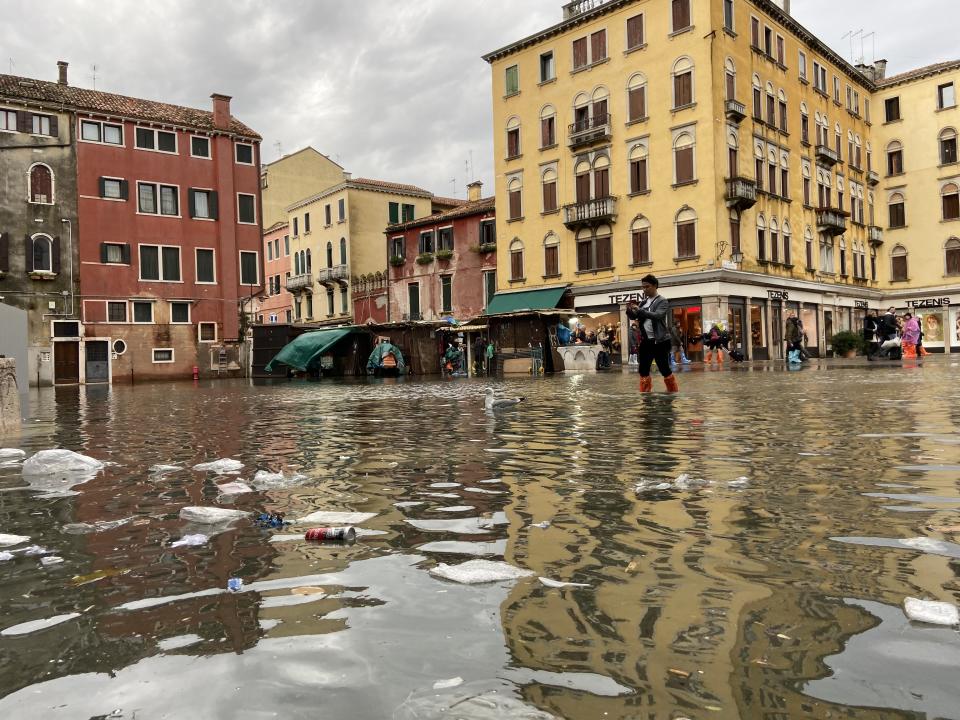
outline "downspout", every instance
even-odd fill
[[[68,233],[69,272],[69,285],[70,308],[67,314],[72,317],[74,314],[74,280],[72,240],[72,223],[70,219],[62,219],[61,222],[67,225]]]

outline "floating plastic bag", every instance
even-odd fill
[[[226,508],[214,507],[192,507],[188,506],[181,509],[178,516],[183,520],[190,522],[201,524],[221,524],[231,522],[240,519],[249,515],[248,512]]]
[[[91,473],[91,477],[104,468],[104,464],[99,460],[65,449],[42,450],[24,461],[22,471],[24,475],[57,475],[65,473]]]
[[[10,561],[10,560],[14,559],[15,555],[13,553],[2,551],[0,554],[0,562]]]
[[[10,464],[14,464],[23,460],[26,455],[26,453],[22,450],[11,448],[0,448],[0,465]]]
[[[0,547],[7,547],[27,542],[31,539],[27,536],[23,536],[10,534],[0,534]]]
[[[221,495],[229,496],[253,492],[253,489],[244,483],[240,482],[231,482],[216,486],[217,487]]]
[[[581,588],[590,587],[590,585],[585,583],[576,583],[559,581],[544,577],[538,577],[539,581],[545,586],[549,588],[563,588],[570,587]]]
[[[957,607],[949,603],[920,600],[916,598],[909,597],[904,600],[904,609],[907,616],[911,621],[940,625],[951,626],[960,625],[960,612]]]
[[[294,473],[290,475],[286,475],[282,472],[278,473],[274,473],[264,470],[258,470],[251,481],[252,485],[258,490],[281,488],[299,484],[308,479],[305,475]]]
[[[556,720],[556,716],[552,715],[511,696],[509,689],[491,690],[476,683],[472,683],[448,689],[432,689],[409,697],[392,713],[393,720]]]
[[[161,474],[170,473],[183,470],[182,466],[172,465],[156,464],[149,468],[148,472],[152,474]]]
[[[88,534],[108,531],[124,525],[130,522],[133,517],[110,521],[99,521],[92,523],[71,523],[63,526],[62,532],[69,534]]]
[[[478,559],[464,562],[458,565],[449,565],[441,563],[429,571],[432,576],[464,584],[478,584],[511,580],[515,580],[534,575],[531,571],[515,567],[503,562]]]
[[[238,460],[228,459],[221,459],[215,461],[194,465],[193,470],[211,472],[222,474],[226,473],[237,472],[243,468],[244,464]]]
[[[343,512],[327,511],[317,511],[294,521],[295,524],[311,524],[321,526],[344,526],[360,524],[376,516],[376,513]]]
[[[181,547],[192,547],[205,545],[209,540],[209,536],[202,534],[191,534],[184,536],[178,540],[171,543],[170,547],[174,548]]]

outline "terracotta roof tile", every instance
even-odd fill
[[[348,181],[348,182],[354,185],[364,185],[369,186],[375,189],[394,190],[404,192],[425,193],[430,194],[429,191],[423,189],[412,185],[396,183],[373,179],[363,178],[354,178]]]
[[[436,206],[442,206],[450,208],[462,206],[466,202],[462,199],[439,196],[434,195],[432,203]]]
[[[489,212],[495,209],[495,197],[490,197],[468,202],[459,201],[460,205],[452,209],[432,214],[409,222],[392,225],[388,227],[387,232],[395,232],[445,221],[476,214]]]
[[[933,64],[895,75],[880,81],[878,86],[882,88],[920,78],[938,74],[942,72],[958,69],[960,69],[960,60],[952,60]]]
[[[213,112],[60,84],[53,82],[0,74],[0,97],[62,106],[66,109],[98,113],[139,120],[183,126],[212,132],[218,130],[214,125]],[[230,133],[259,140],[261,135],[231,116]]]

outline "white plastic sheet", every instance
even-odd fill
[[[97,521],[93,523],[71,523],[63,526],[62,531],[68,534],[88,534],[108,531],[124,525],[130,522],[133,518],[129,517],[121,519],[109,521]]]
[[[16,535],[10,534],[0,534],[0,547],[8,547],[27,542],[31,539],[27,536]]]
[[[174,548],[181,547],[192,547],[205,545],[209,541],[209,537],[204,534],[189,534],[171,543],[170,547]]]
[[[432,576],[464,584],[478,584],[514,580],[534,575],[531,571],[515,567],[504,562],[479,559],[475,559],[456,565],[450,565],[442,563],[429,571]]]
[[[66,449],[42,450],[24,461],[22,470],[24,475],[57,475],[65,473],[96,473],[103,469],[104,465],[101,461]]]
[[[320,526],[339,526],[358,525],[376,516],[376,513],[347,512],[325,511],[317,511],[294,521],[295,524],[314,524]]]
[[[252,485],[259,490],[284,488],[296,485],[301,483],[308,479],[307,476],[297,473],[286,474],[282,472],[275,473],[265,470],[258,470],[253,477],[251,481]]]
[[[229,496],[243,494],[253,492],[253,489],[244,483],[239,481],[237,482],[231,482],[223,484],[217,486],[218,490],[221,495]]]
[[[960,612],[957,607],[949,603],[929,601],[909,597],[904,600],[904,609],[908,618],[912,621],[938,625],[953,626],[960,625]]]
[[[215,461],[205,463],[201,463],[193,466],[193,470],[204,472],[212,472],[222,474],[236,472],[240,471],[244,466],[242,462],[232,459],[220,459]]]
[[[0,448],[0,465],[13,464],[20,462],[25,458],[26,454],[23,450],[12,448]]]
[[[178,516],[183,520],[190,522],[201,524],[221,524],[231,522],[240,519],[249,515],[248,512],[226,508],[214,507],[203,507],[189,506],[181,509]]]

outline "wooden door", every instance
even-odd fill
[[[74,384],[79,383],[79,342],[54,342],[54,384]]]

